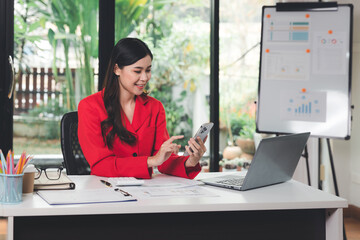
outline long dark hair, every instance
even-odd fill
[[[149,55],[153,60],[153,56],[147,45],[142,41],[136,38],[123,38],[117,42],[112,51],[104,81],[104,94],[103,98],[106,111],[108,115],[108,118],[101,122],[101,128],[102,134],[105,144],[112,150],[115,134],[119,137],[121,141],[125,142],[130,145],[133,145],[136,141],[136,137],[126,129],[123,123],[124,118],[120,102],[120,89],[118,80],[118,76],[114,72],[114,68],[116,63],[121,70],[124,66],[128,66]],[[108,130],[112,127],[112,130]]]

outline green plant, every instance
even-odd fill
[[[180,85],[192,92],[196,91],[196,87],[199,80],[207,77],[210,57],[209,49],[208,36],[198,35],[187,32],[187,33],[171,30],[169,35],[158,40],[157,41],[157,46],[154,46],[153,41],[154,41],[151,35],[140,36],[149,46],[153,50],[154,59],[152,69],[153,74],[151,84],[151,90],[154,88],[158,88],[163,85],[168,85],[173,86]],[[185,21],[188,25],[196,24],[197,19],[190,18]]]
[[[45,139],[59,139],[60,135],[60,119],[63,114],[69,111],[68,110],[67,108],[61,104],[58,98],[54,99],[49,100],[46,104],[41,104],[33,109],[29,110],[28,114],[23,114],[26,116],[34,117],[35,119],[44,120],[45,135]],[[34,121],[31,121],[27,123],[28,125],[32,126],[33,122]]]
[[[177,31],[170,30],[169,35],[157,40],[157,45],[155,48],[153,37],[151,32],[139,37],[145,40],[153,52],[154,58],[152,65],[152,78],[149,84],[148,90],[151,96],[155,97],[163,103],[167,116],[167,128],[170,135],[184,135],[184,139],[177,142],[183,146],[187,145],[187,141],[192,135],[192,118],[191,107],[189,111],[188,105],[192,105],[189,101],[197,87],[198,80],[207,78],[206,71],[209,61],[208,41],[208,36],[199,36]],[[180,94],[173,96],[174,88],[180,88]],[[190,25],[195,23],[190,21],[198,21],[198,19],[190,18],[186,20]]]
[[[43,103],[30,110],[29,111],[27,115],[34,117],[45,118],[49,117],[50,118],[58,117],[59,118],[65,113],[69,111],[66,107],[62,105],[62,104],[57,97],[56,99],[52,99],[47,102],[48,103]]]
[[[170,135],[170,136],[177,135],[184,135],[183,139],[177,141],[178,144],[182,145],[183,148],[186,145],[188,140],[191,136],[192,120],[187,113],[185,113],[184,107],[180,103],[183,101],[187,94],[186,91],[183,91],[179,99],[172,99],[171,86],[164,85],[159,88],[153,89],[150,94],[153,97],[157,99],[162,102],[165,109],[166,115],[167,129]]]
[[[146,15],[142,14],[148,7],[147,0],[115,0],[115,12],[118,13],[115,17],[115,39],[119,40],[120,39],[128,36],[135,28],[139,23],[139,22],[143,21]]]
[[[45,132],[46,132],[45,139],[59,139],[60,137],[60,121],[59,121],[51,120],[53,121],[49,121],[44,124]]]
[[[227,128],[229,140],[229,144],[232,145],[237,137],[246,138],[252,139],[254,133],[256,129],[255,114],[255,106],[254,101],[250,99],[245,104],[231,105],[225,106],[220,108],[220,120]]]
[[[249,115],[245,114],[243,114],[242,120],[243,120],[241,128],[237,135],[242,138],[247,139],[253,139],[253,135],[255,131],[256,128],[255,119],[250,117]]]
[[[219,166],[224,167],[222,168],[226,168],[226,166],[235,166],[242,167],[245,160],[244,158],[235,158],[231,160],[225,159],[221,159],[219,162]]]
[[[66,91],[64,96],[66,103],[68,109],[75,110],[77,106],[75,99],[76,96],[80,99],[95,92],[94,81],[94,74],[91,65],[92,59],[96,59],[98,54],[98,31],[97,26],[98,4],[98,0],[79,1],[69,0],[49,0],[49,8],[41,12],[47,17],[47,21],[53,24],[48,31],[48,39],[53,48],[54,57],[53,58],[53,72],[56,80],[58,81],[57,70],[57,47],[59,42],[63,43],[65,62]],[[69,60],[70,51],[72,48],[77,59],[77,67],[79,76],[75,79],[75,83],[70,69]],[[75,91],[76,86],[79,90]]]
[[[41,0],[16,0],[17,4],[22,7],[15,8],[14,19],[14,57],[17,62],[18,71],[24,71],[29,66],[26,66],[25,62],[29,62],[32,60],[29,53],[30,51],[32,55],[33,48],[41,48],[39,45],[39,41],[43,38],[39,34],[39,29],[44,28],[46,19],[38,10],[44,8],[46,4]],[[27,46],[27,50],[25,50],[25,46]]]

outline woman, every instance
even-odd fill
[[[79,104],[78,109],[79,122],[78,127],[78,138],[85,157],[91,166],[91,174],[108,177],[122,177],[151,178],[153,167],[158,167],[159,172],[192,179],[202,170],[198,162],[207,150],[200,138],[196,141],[192,138],[188,141],[189,145],[184,147],[191,154],[186,157],[177,155],[181,146],[174,142],[184,136],[175,136],[169,137],[166,127],[166,120],[165,111],[161,102],[145,94],[145,87],[151,76],[151,67],[153,56],[150,50],[144,42],[135,38],[124,38],[117,43],[112,52],[105,79],[104,89],[83,99]]]

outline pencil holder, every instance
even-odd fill
[[[21,202],[22,200],[22,190],[23,174],[0,174],[0,203],[3,204],[16,204]]]

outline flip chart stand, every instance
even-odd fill
[[[340,197],[339,196],[339,192],[338,188],[336,175],[335,171],[335,167],[334,164],[332,151],[330,143],[330,139],[328,138],[326,139],[327,143],[328,150],[330,162],[332,174],[334,186],[336,196]],[[346,240],[347,240],[347,236],[346,235],[344,223],[343,224],[343,239]]]
[[[299,12],[303,11],[322,12],[330,12],[339,11],[340,5],[336,2],[292,2],[288,3],[276,3],[276,12]],[[333,157],[332,151],[330,143],[330,139],[325,135],[321,137],[326,138],[332,174],[334,187],[336,196],[339,196],[339,192],[336,175]],[[308,179],[308,184],[311,185],[310,177],[309,164],[309,156],[307,146],[306,146],[302,155],[306,160],[306,164]],[[257,121],[257,132],[264,132],[271,133],[272,128],[266,129],[267,125],[261,131],[258,127],[262,128],[261,123],[262,122],[258,120],[260,115],[258,110],[259,115]],[[320,163],[321,159],[320,156],[321,134],[317,135],[315,132],[314,136],[320,136],[319,141],[319,179],[320,177]],[[343,225],[343,238],[347,240],[344,224]],[[276,135],[279,135],[279,130],[274,126],[273,132],[276,132]],[[351,79],[351,75],[349,75],[349,88],[348,93],[350,93]],[[351,43],[352,33],[350,32],[350,52],[351,54]],[[260,79],[259,82],[259,96],[258,103],[261,97],[260,92]],[[349,74],[351,72],[351,56],[350,58]],[[350,139],[350,134],[349,133],[344,139]],[[352,20],[350,23],[350,31],[352,30]],[[352,120],[352,116],[348,122],[349,126]],[[320,190],[321,188],[320,179],[318,180]],[[337,137],[330,134],[327,136]],[[287,132],[283,132],[280,131],[282,135]],[[351,12],[351,17],[352,15],[352,9]],[[350,107],[353,109],[353,106]],[[262,68],[259,69],[262,70]],[[260,74],[261,77],[261,71]]]
[[[308,185],[311,186],[310,170],[309,169],[309,161],[308,157],[309,157],[307,146],[306,144],[305,146],[304,153],[301,155],[305,158],[306,162],[307,175],[308,181]]]

